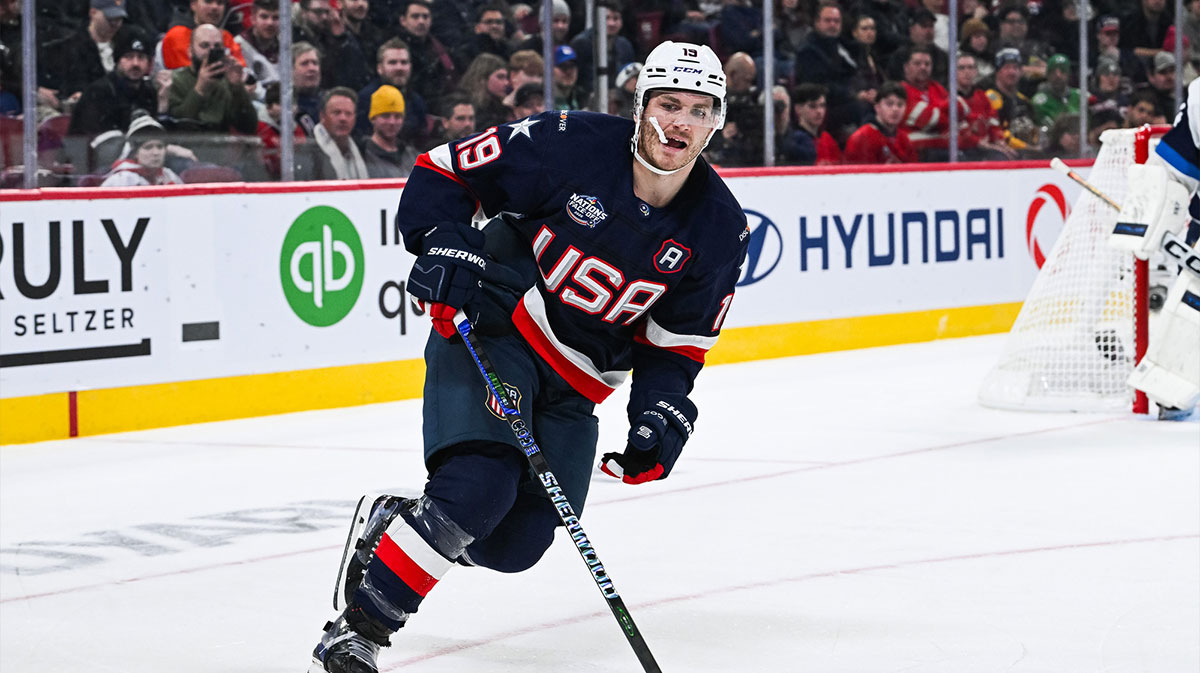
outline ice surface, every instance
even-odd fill
[[[665,672],[881,672],[1083,671],[1181,673],[1200,671],[1200,422],[1166,424],[1136,417],[1006,412],[977,406],[976,389],[1002,347],[1002,337],[984,337],[708,368],[697,384],[698,430],[669,480],[633,488],[597,474],[582,523]],[[416,492],[422,486],[418,401],[6,447],[0,453],[0,666],[2,673],[304,672],[329,607],[344,532],[354,499],[364,491]],[[573,547],[560,538],[534,570],[513,576],[455,567],[380,659],[383,671],[456,672],[639,671],[638,664]],[[615,399],[601,408],[601,451],[622,445],[624,401]]]

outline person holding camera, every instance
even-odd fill
[[[190,48],[191,66],[176,70],[173,74],[168,93],[168,114],[179,122],[190,121],[203,130],[252,134],[256,132],[258,119],[251,98],[244,85],[244,71],[241,65],[228,55],[223,44],[221,31],[210,23],[197,27],[193,32]]]

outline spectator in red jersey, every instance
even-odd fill
[[[961,53],[957,58],[957,66],[959,78],[959,99],[966,102],[968,112],[960,121],[960,148],[967,159],[1015,159],[1018,153],[1004,142],[1004,132],[997,114],[993,108],[984,88],[978,84],[978,68],[977,59],[969,54]]]
[[[176,69],[192,65],[191,52],[192,32],[198,26],[207,24],[215,26],[222,26],[227,4],[226,0],[190,0],[190,15],[188,19],[173,26],[167,31],[161,43],[162,59],[163,66],[167,69]],[[244,67],[245,62],[241,47],[229,31],[221,29],[221,41],[226,51]]]
[[[950,94],[942,85],[932,79],[932,57],[929,48],[917,46],[911,48],[904,64],[904,85],[907,95],[907,105],[902,126],[909,134],[912,144],[924,161],[939,161],[948,159]],[[960,118],[966,118],[969,112],[964,102],[958,101]]]
[[[918,161],[918,156],[909,139],[908,133],[899,125],[905,114],[907,94],[903,86],[895,82],[886,82],[880,87],[875,108],[875,119],[856,130],[848,140],[844,157],[847,164],[875,164],[910,163]]]
[[[827,109],[826,88],[820,84],[806,83],[798,86],[792,96],[792,105],[796,120],[796,128],[780,144],[779,152],[782,164],[793,165],[829,165],[841,163],[842,159],[840,147],[828,132],[823,130]]]

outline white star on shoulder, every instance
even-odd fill
[[[541,121],[530,118],[527,118],[520,121],[508,124],[511,130],[510,135],[508,140],[510,141],[517,135],[523,135],[532,140],[530,133],[530,128]]]

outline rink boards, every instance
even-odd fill
[[[403,181],[285,185],[226,184],[120,190],[0,190],[0,444],[419,397],[428,322],[405,300],[404,283],[411,261],[392,224]],[[907,169],[743,169],[724,172],[749,221],[750,250],[735,299],[709,363],[723,363],[1007,331],[1038,270],[1031,249],[1049,250],[1079,190],[1067,178],[1040,164],[924,165]]]

